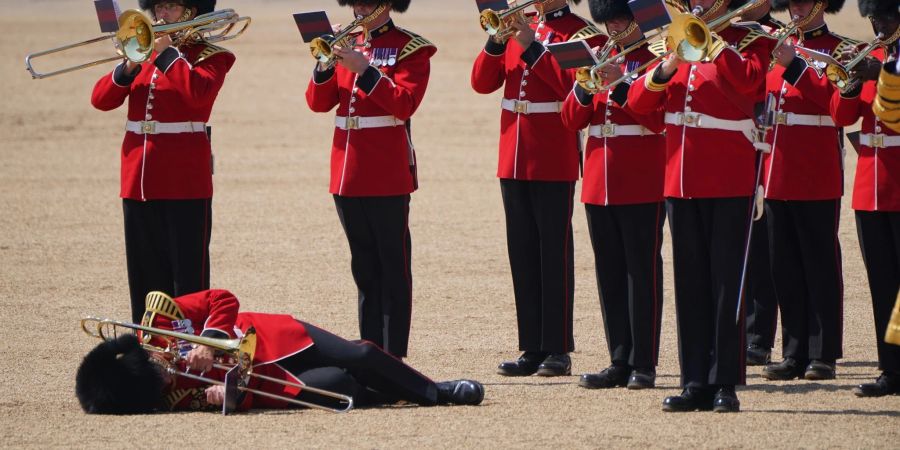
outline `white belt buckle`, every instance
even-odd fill
[[[885,135],[883,134],[873,134],[871,138],[871,147],[876,148],[884,148],[884,139]]]
[[[345,122],[345,129],[348,130],[354,130],[359,129],[359,116],[347,116]]]
[[[775,116],[774,121],[776,125],[787,125],[788,123],[788,117],[787,113],[779,111],[774,114],[776,115]]]
[[[517,113],[524,114],[528,114],[528,102],[526,101],[515,100],[514,107],[515,112]]]
[[[611,123],[606,123],[602,125],[601,130],[603,137],[614,137],[615,135],[616,125]]]
[[[682,117],[683,125],[686,126],[700,127],[700,117],[698,113],[685,112]]]
[[[143,134],[156,134],[156,127],[157,121],[140,121],[140,128]]]

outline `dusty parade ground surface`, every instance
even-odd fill
[[[83,415],[73,394],[74,372],[83,354],[96,343],[77,328],[82,315],[100,315],[126,319],[129,315],[118,175],[124,108],[107,114],[92,109],[88,100],[92,86],[112,65],[33,82],[22,66],[25,53],[99,35],[93,6],[88,0],[0,2],[0,81],[0,344],[4,392],[0,401],[0,447],[312,447],[319,448],[528,447],[581,448],[616,447],[897,447],[900,436],[900,398],[856,399],[850,389],[877,376],[870,299],[848,199],[856,156],[849,150],[841,232],[845,286],[844,359],[839,363],[837,380],[826,382],[770,382],[760,376],[760,368],[748,368],[748,385],[739,390],[742,414],[664,414],[660,409],[662,398],[679,392],[670,243],[665,239],[665,308],[658,389],[637,392],[584,390],[575,385],[579,373],[599,370],[608,363],[584,212],[580,206],[575,212],[576,285],[574,376],[559,378],[505,378],[495,374],[497,362],[517,355],[513,302],[498,182],[495,178],[500,96],[477,96],[469,86],[470,64],[484,42],[473,1],[416,0],[398,23],[429,38],[438,46],[428,93],[414,120],[421,188],[413,197],[411,217],[415,287],[410,363],[436,380],[472,377],[486,384],[486,399],[480,407],[389,407],[338,415],[317,411],[267,411],[224,417],[212,413],[166,414],[143,417],[101,417]],[[326,8],[333,22],[347,23],[350,14],[330,0],[218,2],[254,19],[246,36],[225,45],[238,56],[212,115],[216,163],[211,285],[235,291],[245,310],[290,313],[351,338],[357,337],[354,287],[349,269],[349,251],[326,187],[333,114],[314,114],[307,109],[303,95],[313,63],[291,19],[291,13]],[[842,14],[830,19],[834,30],[862,39],[872,33],[850,0]],[[105,43],[60,59],[64,64],[112,54]],[[122,0],[123,7],[135,7],[135,0]]]

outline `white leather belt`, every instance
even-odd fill
[[[546,113],[560,113],[562,102],[535,102],[506,99],[504,98],[501,103],[503,109],[513,112],[523,114]]]
[[[667,113],[665,115],[665,122],[668,124],[689,127],[724,130],[731,131],[738,131],[746,133],[750,133],[755,127],[753,119],[733,120],[721,119],[700,113],[691,112]]]
[[[202,122],[169,122],[169,123],[154,121],[129,121],[126,122],[126,131],[132,132],[138,134],[168,134],[181,133],[206,132],[206,123]]]
[[[335,116],[335,126],[343,130],[351,130],[369,128],[391,127],[396,126],[403,125],[405,122],[393,116],[377,116],[369,117],[351,116],[347,117],[343,116]]]
[[[868,133],[860,135],[860,144],[874,148],[896,147],[900,146],[900,136],[889,136],[882,134],[872,134]]]
[[[655,135],[657,134],[640,125],[621,125],[613,123],[591,125],[588,130],[589,136],[600,138],[609,138],[619,136],[636,136]]]
[[[775,113],[775,125],[785,125],[789,126],[794,125],[813,126],[834,127],[835,125],[832,118],[827,115],[812,115],[796,114],[788,112],[779,112],[781,111]]]

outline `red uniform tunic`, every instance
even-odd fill
[[[771,45],[767,43],[768,36],[745,27],[729,26],[717,33],[731,46],[722,51],[714,61],[681,65],[666,86],[652,82],[652,70],[636,81],[628,96],[628,102],[637,114],[649,114],[664,104],[668,117],[688,117],[695,113],[730,121],[746,121],[751,116],[722,93],[720,83],[726,89],[732,89],[750,103],[759,99],[767,70]],[[754,193],[755,171],[755,150],[745,132],[719,129],[701,119],[699,127],[667,122],[667,157],[664,196],[678,198],[714,198],[748,196]]]
[[[582,198],[583,203],[606,206],[613,205],[657,202],[663,200],[663,183],[665,171],[665,136],[661,134],[665,127],[662,106],[648,114],[636,114],[627,102],[627,94],[631,82],[622,82],[612,92],[605,90],[594,95],[592,102],[585,104],[580,96],[584,91],[577,88],[571,92],[564,102],[561,117],[564,124],[571,130],[579,130],[589,125],[593,128],[607,126],[601,136],[591,135],[587,141]],[[622,65],[623,72],[632,71],[655,56],[645,46],[627,54]],[[646,135],[608,136],[609,132],[616,133],[615,127],[636,126],[644,127]]]
[[[900,211],[900,146],[879,147],[860,144],[853,192],[852,209],[864,211]],[[852,97],[842,97],[839,91],[835,91],[832,97],[830,106],[831,115],[838,126],[853,125],[861,116],[862,120],[861,133],[885,136],[900,136],[900,133],[894,131],[880,122],[872,111],[872,104],[877,94],[877,81],[865,81],[859,95]],[[884,57],[883,51],[877,49],[872,55],[883,61]]]
[[[122,75],[122,66],[100,79],[95,85],[91,100],[94,107],[104,111],[115,109],[128,100],[128,121],[157,121],[161,123],[184,122],[204,123],[208,121],[213,105],[227,73],[235,62],[235,56],[224,49],[204,43],[183,45],[179,52],[171,48],[143,63],[134,79]],[[210,198],[213,192],[210,142],[203,129],[195,132],[182,133],[140,134],[127,131],[122,145],[121,168],[121,197],[134,200],[191,199]]]
[[[316,112],[327,112],[337,106],[337,117],[379,118],[396,118],[396,123],[391,126],[353,128],[345,129],[335,126],[331,157],[330,193],[344,196],[388,196],[408,194],[416,190],[415,155],[410,133],[410,119],[424,98],[430,73],[430,58],[437,50],[430,42],[413,33],[394,26],[392,21],[370,33],[370,41],[363,52],[373,64],[363,75],[358,75],[339,65],[334,69],[315,73],[307,88],[306,99],[310,109]]]
[[[589,46],[602,46],[607,39],[597,29],[565,7],[558,11],[547,13],[543,22],[532,25],[535,30],[535,42],[527,49],[523,49],[515,39],[510,39],[505,46],[498,44],[481,52],[474,62],[471,77],[472,88],[478,93],[487,94],[504,87],[503,97],[508,101],[540,103],[562,102],[568,94],[574,81],[574,71],[563,71],[545,48],[547,44],[587,38]],[[565,128],[559,114],[554,112],[534,113],[515,112],[503,109],[501,115],[501,131],[497,177],[507,179],[553,181],[574,181],[578,179],[579,155],[579,133]]]
[[[834,88],[820,68],[810,67],[805,60],[797,56],[787,68],[777,65],[767,75],[766,84],[768,93],[773,94],[778,103],[776,122],[766,138],[773,150],[765,155],[763,177],[766,198],[778,200],[823,200],[840,198],[843,193],[843,164],[839,129],[833,125],[829,113],[829,104]],[[797,45],[836,56],[854,42],[829,32],[826,26],[806,32]]]
[[[255,328],[257,335],[257,344],[253,362],[253,372],[296,383],[299,382],[292,374],[282,369],[276,362],[307,349],[313,344],[302,324],[289,315],[239,312],[239,302],[233,294],[224,290],[208,290],[175,298],[173,303],[158,297],[148,301],[143,324],[147,326],[197,335],[229,339],[241,336],[251,327]],[[217,408],[209,406],[205,400],[205,390],[209,385],[182,377],[174,377],[175,383],[167,394],[166,403],[173,410],[191,410]],[[240,411],[255,408],[283,408],[288,406],[287,402],[246,393],[239,407]],[[299,389],[251,378],[250,387],[280,395],[292,397],[299,393]],[[220,380],[225,379],[222,370],[213,370],[203,376]],[[184,345],[184,354],[190,349],[189,345]]]

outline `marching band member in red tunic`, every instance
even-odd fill
[[[665,217],[663,194],[665,163],[664,111],[660,108],[649,114],[636,114],[627,103],[627,94],[636,73],[613,88],[595,94],[578,83],[563,103],[562,122],[572,130],[589,129],[585,161],[582,193],[595,260],[597,279],[611,365],[600,372],[581,375],[580,385],[589,388],[609,388],[626,385],[629,389],[653,388],[658,357],[662,303],[662,230]],[[589,0],[591,15],[596,24],[604,23],[615,46],[614,55],[644,39],[625,0]],[[646,42],[617,61],[603,68],[599,74],[606,83],[617,80],[654,57]]]
[[[370,16],[365,25],[369,39],[365,42],[360,34],[352,48],[336,48],[337,66],[332,68],[317,67],[306,91],[307,104],[314,112],[327,112],[337,107],[331,157],[330,189],[352,253],[351,270],[359,292],[358,303],[361,337],[377,344],[393,355],[403,358],[407,355],[412,305],[411,240],[408,226],[410,194],[417,189],[416,160],[411,134],[411,119],[424,97],[430,73],[430,58],[437,50],[429,41],[411,32],[395,26],[390,16],[391,10],[402,13],[409,7],[409,0],[337,0],[340,5],[353,7],[354,16]]]
[[[767,136],[773,150],[765,155],[763,173],[773,276],[782,317],[783,361],[766,366],[763,373],[768,380],[787,380],[800,377],[810,380],[834,379],[835,363],[842,355],[843,280],[838,232],[843,179],[842,132],[833,122],[828,112],[833,86],[818,66],[813,67],[793,50],[795,45],[835,56],[856,43],[828,31],[823,14],[839,12],[844,0],[778,1],[790,10],[801,35],[799,39],[789,38],[773,52],[774,67],[767,76],[767,89],[778,101],[774,126]]]
[[[218,93],[236,57],[228,51],[200,40],[189,40],[178,47],[173,46],[172,36],[164,35],[155,39],[153,56],[145,63],[124,62],[96,83],[91,100],[94,107],[103,111],[113,110],[128,101],[126,132],[122,147],[121,166],[121,195],[123,203],[126,254],[133,321],[140,320],[145,294],[158,290],[181,295],[209,288],[209,242],[211,233],[212,155],[206,125]],[[182,22],[214,10],[215,0],[190,0],[178,1],[140,0],[141,8],[150,11],[154,18],[164,23]]]
[[[549,0],[537,5],[541,13],[538,23],[528,23],[520,18],[513,22],[516,31],[513,38],[500,42],[491,37],[475,61],[471,76],[472,87],[477,93],[488,94],[503,88],[498,172],[506,219],[507,245],[512,275],[517,317],[519,349],[524,352],[517,360],[500,363],[498,373],[509,376],[558,376],[571,374],[571,361],[568,353],[574,349],[573,323],[574,259],[571,219],[573,210],[575,183],[578,177],[580,154],[579,133],[565,128],[558,113],[574,81],[574,71],[563,71],[546,48],[548,44],[587,38],[590,46],[604,45],[605,37],[586,20],[572,13],[566,0]]]
[[[863,397],[875,397],[900,393],[900,347],[883,341],[900,285],[900,133],[886,126],[873,113],[872,105],[878,93],[876,84],[885,54],[884,50],[876,50],[871,57],[864,60],[850,74],[860,80],[845,92],[835,91],[831,100],[831,114],[838,126],[850,126],[862,118],[860,142],[853,192],[852,206],[855,212],[858,237],[871,291],[879,369],[883,372],[874,383],[864,383],[854,389],[855,395]],[[859,0],[859,8],[862,16],[869,18],[876,34],[882,34],[888,53],[896,54],[900,32],[900,17],[897,0]]]
[[[476,381],[464,380],[436,383],[368,341],[350,342],[308,323],[297,320],[288,315],[240,312],[238,299],[226,290],[208,290],[176,298],[160,295],[148,295],[142,326],[213,338],[234,339],[253,328],[257,337],[252,373],[352,396],[355,404],[363,406],[396,402],[403,400],[426,406],[442,404],[479,404],[483,398],[483,387]],[[164,374],[132,335],[102,343],[85,357],[76,375],[76,392],[84,412],[102,414],[129,414],[171,410],[219,410],[224,398],[224,387],[207,385],[201,381]],[[214,352],[212,348],[181,341],[186,356],[181,371],[191,370],[213,379],[223,380],[223,370],[213,368]],[[251,388],[265,392],[308,402],[319,402],[319,394],[251,376]],[[246,392],[239,401],[238,410],[257,408],[287,408],[288,402]],[[151,335],[148,343],[165,348],[161,337]]]
[[[673,243],[673,261],[683,394],[665,398],[663,411],[713,410],[720,412],[737,412],[740,406],[734,387],[745,383],[745,353],[744,310],[740,299],[743,257],[755,185],[756,148],[754,140],[753,103],[761,100],[770,50],[767,35],[751,29],[725,24],[713,31],[724,41],[713,40],[706,61],[689,64],[674,54],[635,82],[628,94],[628,103],[637,114],[653,112],[663,105],[666,111],[667,159],[664,193]],[[724,15],[729,0],[691,0],[690,7],[703,7],[702,19],[707,22]]]

